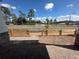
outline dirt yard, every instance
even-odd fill
[[[77,47],[73,45],[74,41],[74,37],[70,36],[33,36],[31,37],[11,37],[11,39],[12,45],[10,47],[4,48],[0,50],[0,58],[3,59],[79,59],[79,49],[75,48]]]
[[[73,36],[59,36],[53,35],[55,36],[41,36],[39,40],[40,43],[42,43],[50,45],[54,44],[55,45],[74,45],[75,41],[75,37]]]
[[[75,41],[75,37],[73,36],[74,32],[74,29],[71,30],[70,28],[67,32],[67,29],[64,29],[62,33],[63,33],[60,37],[59,32],[59,31],[52,30],[51,32],[51,29],[48,33],[48,36],[46,36],[44,32],[39,32],[41,31],[37,32],[33,32],[27,33],[29,32],[25,29],[18,29],[20,30],[16,29],[17,30],[10,28],[9,27],[9,32],[12,45],[8,47],[0,49],[0,59],[79,59],[79,46],[76,46],[74,45]]]

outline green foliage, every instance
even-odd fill
[[[49,22],[49,24],[53,25],[51,24],[53,24],[52,18]]]
[[[19,17],[16,21],[17,25],[22,25],[26,24],[26,19],[21,17]]]
[[[35,12],[34,9],[29,9],[29,11],[27,17],[30,18],[34,17],[35,16]]]
[[[35,20],[31,20],[29,24],[30,25],[35,25],[36,23],[36,21]],[[28,20],[28,22],[29,22],[29,21]]]
[[[65,24],[68,25],[70,24],[69,21],[66,21]]]
[[[30,20],[30,23],[29,20],[25,19],[26,18],[19,17],[16,22],[17,25],[35,25],[36,23],[36,21],[34,20]]]
[[[48,26],[49,22],[49,19],[46,19],[46,23]]]
[[[20,13],[19,17],[24,17],[25,19],[26,15],[27,14],[23,13],[20,9],[19,13]]]
[[[12,23],[15,24],[16,24],[17,18],[16,14],[12,14]]]
[[[5,13],[3,14],[10,15],[11,15],[11,13],[9,9],[5,7],[1,7],[1,10]]]
[[[57,19],[54,19],[54,24],[57,24]]]
[[[46,35],[48,35],[48,31],[49,25],[49,19],[46,19]]]
[[[35,22],[31,20],[33,19],[31,18],[35,16],[35,12],[34,9],[29,9],[29,11],[27,17],[28,19],[29,17],[29,24],[33,24],[34,24],[36,23]],[[34,23],[31,23],[33,22],[34,22]]]
[[[16,14],[13,14],[11,15],[13,20],[12,23],[15,25],[33,25],[38,24],[42,24],[42,22],[40,20],[36,21],[37,20],[32,20],[32,16],[33,18],[35,16],[35,12],[34,9],[29,9],[29,11],[27,16],[26,18],[26,14],[21,11],[19,11],[20,14],[18,18],[17,18]],[[27,20],[28,19],[30,20]]]
[[[19,11],[20,14],[18,18],[17,19],[15,15],[13,15],[13,23],[19,25],[35,25],[36,23],[36,21],[31,19],[33,18],[31,17],[34,17],[35,13],[34,9],[30,9],[27,16],[29,19],[30,20],[27,20],[26,15],[26,14],[21,11]]]
[[[42,24],[43,23],[39,20],[35,22],[38,24]]]

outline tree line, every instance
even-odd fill
[[[31,18],[35,17],[35,10],[33,9],[29,9],[28,14],[27,15],[21,11],[17,11],[19,12],[19,17],[15,16],[17,15],[15,14],[9,10],[9,9],[5,7],[1,7],[1,10],[5,13],[3,14],[8,15],[9,19],[8,17],[9,21],[7,23],[11,23],[15,25],[31,25],[40,24],[47,23],[52,24],[53,22],[51,18],[51,20],[47,19],[45,20],[47,21],[43,22],[40,20],[34,20]],[[55,24],[56,20],[55,18],[54,22]],[[10,22],[11,18],[13,20]]]

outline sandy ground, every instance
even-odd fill
[[[44,32],[43,34],[44,36],[41,36],[42,33],[40,32],[30,32],[28,36],[28,34],[27,30],[24,29],[23,31],[23,29],[19,30],[15,30],[11,29],[10,31],[9,29],[10,38],[12,42],[13,45],[10,47],[10,50],[8,50],[5,52],[1,54],[0,53],[0,58],[4,59],[8,59],[6,58],[11,59],[79,59],[79,45],[78,47],[74,46],[75,41],[75,37],[74,36],[70,36],[74,34],[74,30],[73,29],[67,30],[68,29],[63,30],[63,35],[61,36],[59,36],[59,31],[52,31],[50,30],[48,34],[49,34],[49,36],[45,36],[45,34]],[[4,52],[5,50],[4,48],[4,50],[2,49]],[[64,35],[69,35],[67,36]]]
[[[79,59],[79,51],[73,50],[66,48],[60,47],[58,46],[48,45],[46,46],[50,57],[50,59]]]
[[[15,57],[16,55],[19,59],[19,55],[20,57],[22,55],[24,58],[25,59],[26,55],[29,57],[26,59],[34,59],[35,58],[42,59],[46,58],[44,59],[79,59],[79,49],[78,49],[73,45],[74,43],[74,37],[72,36],[32,36],[30,37],[11,37],[11,38],[12,41],[19,40],[17,41],[20,42],[15,44],[20,44],[19,48],[18,45],[16,51],[15,49],[16,52]],[[27,44],[28,40],[28,38],[30,42],[34,42],[32,43]],[[34,44],[35,42],[33,41],[37,41],[35,40],[39,40],[37,42],[39,43]],[[25,42],[22,41],[25,40]],[[13,56],[15,55],[13,54],[12,54]],[[26,52],[22,52],[25,51],[26,51]],[[27,51],[32,51],[30,52]],[[61,41],[61,45],[60,43]],[[11,53],[13,53],[12,51]]]
[[[75,41],[75,37],[73,36],[55,36],[57,35],[53,36],[39,36],[31,35],[33,36],[25,37],[10,37],[12,41],[15,40],[13,41],[18,41],[27,40],[25,41],[30,40],[28,41],[33,40],[38,40],[39,43],[47,44],[51,44],[62,45],[74,45]]]
[[[63,36],[55,35],[53,36],[41,36],[39,41],[40,43],[49,44],[50,46],[50,44],[63,45],[74,45],[75,41],[75,37],[73,36]]]
[[[6,47],[0,48],[0,59],[79,59],[79,45],[78,47],[74,46],[75,39],[74,36],[60,36],[56,35],[52,36],[43,36],[31,35],[33,36],[21,37],[10,37],[10,38],[12,45],[8,47]]]

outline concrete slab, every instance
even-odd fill
[[[79,59],[79,51],[69,49],[56,46],[50,45],[48,45],[46,46],[50,57],[50,59]]]

